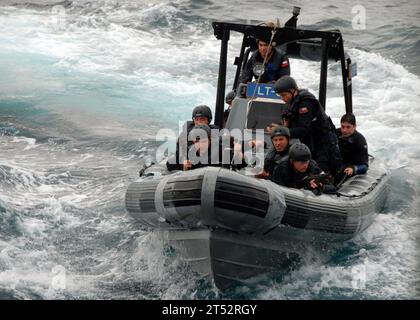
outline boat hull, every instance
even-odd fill
[[[343,184],[338,195],[316,195],[310,191],[294,189],[279,186],[271,182],[243,176],[239,173],[219,168],[207,168],[167,175],[154,174],[158,168],[151,168],[148,177],[131,185],[127,191],[126,202],[128,212],[145,227],[157,232],[165,243],[175,249],[181,259],[185,261],[201,276],[214,282],[217,287],[222,290],[238,285],[251,285],[274,275],[281,276],[315,253],[317,260],[330,248],[338,245],[366,229],[384,208],[389,190],[388,181],[389,177],[379,163],[371,163],[368,174],[353,177]]]

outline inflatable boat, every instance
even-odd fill
[[[371,158],[368,173],[354,176],[343,183],[335,194],[316,195],[309,190],[287,188],[266,180],[247,175],[246,169],[236,170],[218,167],[208,167],[187,171],[168,172],[164,160],[143,170],[140,178],[129,186],[126,195],[126,206],[128,213],[144,227],[154,231],[179,253],[179,257],[188,263],[198,274],[213,280],[219,289],[225,289],[237,284],[248,284],[257,282],[264,276],[289,270],[305,251],[306,245],[338,243],[349,239],[371,225],[376,215],[384,209],[389,189],[387,171],[379,160]],[[319,100],[325,109],[327,67],[330,60],[339,61],[341,65],[346,113],[352,112],[352,92],[351,77],[355,75],[354,65],[344,52],[342,36],[339,31],[317,31],[296,29],[297,16],[296,11],[284,28],[278,28],[274,36],[270,27],[214,22],[213,26],[216,36],[222,43],[215,117],[216,124],[229,130],[237,129],[252,135],[256,129],[265,129],[287,106],[274,94],[270,85],[252,83],[239,85],[238,80],[239,73],[255,43],[255,39],[273,40],[287,51],[288,57],[321,61]],[[235,62],[238,68],[233,87],[238,89],[227,122],[223,123],[226,69],[227,46],[231,30],[244,34],[241,51]],[[271,145],[270,135],[266,133],[263,138]]]
[[[258,235],[268,238],[282,238],[278,227],[285,226],[317,232],[331,240],[347,240],[370,225],[375,215],[383,209],[388,191],[388,176],[385,169],[372,160],[367,174],[353,176],[344,183],[336,194],[315,195],[311,190],[289,188],[278,185],[270,181],[247,176],[242,173],[218,167],[209,167],[188,171],[167,172],[164,164],[152,166],[145,171],[145,177],[131,184],[126,192],[126,207],[129,213],[144,226],[154,229],[174,229],[221,228],[232,232]]]
[[[222,290],[238,284],[249,284],[259,280],[261,276],[288,270],[301,257],[303,244],[308,243],[321,245],[347,240],[368,227],[378,213],[382,211],[386,201],[388,190],[388,176],[383,168],[373,160],[367,174],[355,176],[346,181],[335,195],[316,195],[309,190],[287,188],[266,180],[248,177],[240,173],[223,168],[210,167],[183,172],[167,173],[164,164],[152,166],[146,170],[142,179],[131,184],[126,194],[126,207],[129,213],[144,227],[157,231],[163,239],[178,251],[181,259],[188,262],[201,276],[213,279],[218,288]]]

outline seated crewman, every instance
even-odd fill
[[[273,174],[274,168],[284,160],[288,157],[289,152],[289,148],[290,132],[288,128],[283,126],[275,126],[271,132],[272,147],[267,153],[264,160],[264,168],[262,172],[256,177],[261,178],[266,178],[270,179]]]
[[[187,134],[190,132],[195,125],[204,124],[208,125],[211,129],[219,129],[217,125],[210,124],[212,120],[212,113],[211,108],[205,105],[200,105],[195,107],[194,108],[192,112],[192,121],[187,121],[184,125],[183,131],[184,130],[186,130]]]
[[[218,140],[213,146],[211,138],[211,130],[209,126],[205,124],[200,124],[193,127],[189,134],[188,139],[192,141],[192,145],[189,148],[188,152],[183,156],[176,155],[169,158],[166,164],[169,171],[178,170],[190,170],[210,166],[223,166],[227,167],[234,166],[230,163],[239,163],[238,168],[242,166],[243,155],[237,147],[227,149],[229,153],[228,158],[224,160],[223,156],[226,156],[222,149],[222,145],[217,135]]]
[[[292,188],[302,189],[302,188],[311,190],[318,195],[322,193],[333,193],[336,191],[335,187],[331,184],[332,178],[328,178],[320,168],[315,161],[311,159],[311,153],[308,147],[302,143],[295,143],[289,147],[289,156],[285,160],[275,167],[272,178],[271,180],[277,184]]]
[[[343,169],[341,175],[343,179],[343,175],[350,176],[360,174],[364,174],[367,172],[369,164],[368,149],[367,143],[365,137],[357,131],[356,124],[356,119],[354,115],[349,113],[342,116],[341,121],[341,128],[337,129],[337,133],[340,151],[343,159]]]
[[[212,121],[212,111],[208,106],[204,105],[198,105],[193,109],[192,114],[192,120],[188,121],[183,125],[183,129],[177,141],[176,148],[176,153],[178,157],[181,153],[181,157],[184,157],[187,152],[188,152],[188,148],[192,145],[192,141],[188,141],[188,136],[191,131],[196,125],[203,124],[208,125],[212,129],[219,129],[218,126],[209,123]]]

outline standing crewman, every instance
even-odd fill
[[[258,79],[258,77],[256,69],[261,68],[265,62],[264,70],[261,76],[260,83],[266,83],[273,82],[273,83],[283,76],[290,75],[290,64],[287,55],[279,48],[274,47],[265,41],[257,40],[258,49],[251,56],[244,67],[240,76],[239,81],[241,83],[245,83],[251,82],[254,76]]]
[[[331,120],[325,113],[323,108],[315,96],[306,89],[299,89],[294,79],[289,76],[284,76],[277,81],[274,87],[275,92],[288,104],[288,108],[282,116],[283,125],[287,126],[290,131],[290,135],[292,139],[298,139],[310,148],[313,158],[324,171],[334,175],[342,168],[342,161],[338,145],[338,140],[335,132],[335,128]],[[268,127],[267,131],[271,132],[272,127]]]

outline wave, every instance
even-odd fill
[[[73,4],[71,0],[37,0],[39,1],[33,0],[4,0],[3,2],[2,0],[2,5],[12,5],[21,8],[43,9],[47,8],[51,8],[55,6],[58,6],[69,7]]]

